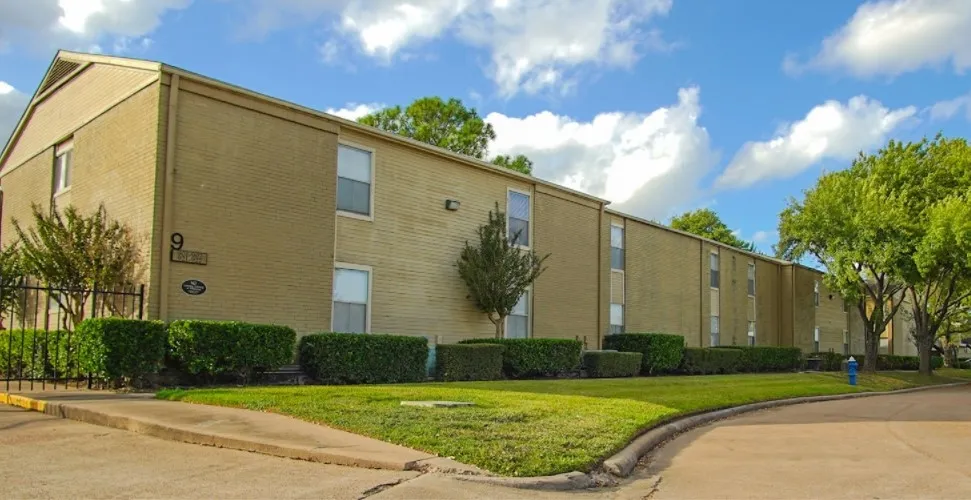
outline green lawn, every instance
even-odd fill
[[[844,375],[835,373],[657,377],[626,379],[586,379],[414,384],[373,386],[326,386],[223,388],[160,391],[158,398],[281,413],[441,455],[500,474],[514,476],[535,476],[587,469],[619,449],[646,428],[684,413],[781,398],[888,390],[971,379],[971,370],[940,370],[929,380],[913,373],[887,372],[876,375],[861,375],[857,387],[848,386]],[[420,408],[399,406],[401,400],[452,400],[476,402],[475,408]]]

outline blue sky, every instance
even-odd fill
[[[535,175],[614,200],[616,209],[666,222],[673,213],[705,206],[713,208],[745,239],[754,239],[765,252],[774,244],[777,216],[789,196],[798,196],[825,170],[844,169],[859,151],[873,151],[891,139],[913,140],[938,132],[967,137],[971,129],[971,6],[968,0],[916,0],[783,2],[760,0],[71,0],[0,1],[0,143],[11,130],[58,48],[116,54],[162,61],[295,102],[348,117],[429,95],[459,98],[478,109],[499,134],[489,153],[525,153],[535,161]]]

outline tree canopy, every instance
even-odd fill
[[[480,116],[475,108],[466,107],[460,99],[451,98],[446,101],[439,97],[424,97],[415,100],[406,107],[396,106],[385,108],[362,117],[358,121],[363,124],[367,125],[446,149],[450,151],[480,159],[486,159],[489,144],[497,137],[493,127]],[[493,164],[511,169],[526,174],[531,174],[532,162],[523,154],[513,157],[506,155],[497,156],[492,160]]]
[[[754,243],[739,239],[712,209],[705,208],[687,212],[672,218],[670,224],[672,228],[698,235],[710,239],[744,250],[754,252],[756,249]]]

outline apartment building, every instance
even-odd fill
[[[510,228],[521,230],[518,245],[550,256],[547,269],[517,305],[507,324],[507,336],[582,339],[590,349],[601,346],[604,335],[620,332],[657,331],[682,334],[689,346],[730,345],[793,345],[807,350],[862,351],[861,327],[837,295],[827,291],[817,270],[740,250],[609,209],[609,201],[161,63],[62,51],[56,56],[0,159],[0,185],[3,191],[0,245],[14,243],[11,220],[29,221],[32,202],[50,210],[73,205],[87,212],[104,203],[110,216],[128,224],[143,240],[143,281],[147,286],[146,315],[157,319],[224,319],[287,324],[302,333],[325,331],[375,332],[425,336],[437,343],[493,335],[494,327],[472,304],[454,266],[460,252],[497,204],[507,215]]]

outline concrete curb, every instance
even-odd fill
[[[420,470],[422,466],[421,461],[411,461],[368,459],[323,451],[312,446],[297,446],[275,443],[270,440],[247,439],[189,430],[126,416],[114,415],[69,404],[50,402],[14,394],[0,393],[0,403],[35,411],[56,417],[123,430],[167,440],[252,452],[273,456],[314,462],[363,468],[394,470]]]
[[[522,478],[516,478],[485,476],[455,476],[459,479],[516,488],[564,491],[589,488],[594,486],[614,483],[618,479],[628,476],[637,464],[639,460],[672,438],[686,431],[728,418],[764,409],[809,403],[842,400],[922,391],[969,385],[971,381],[878,392],[864,392],[834,395],[802,397],[761,402],[722,409],[679,418],[652,428],[632,441],[621,450],[604,461],[599,469],[589,473],[584,473],[576,471],[557,475]]]

